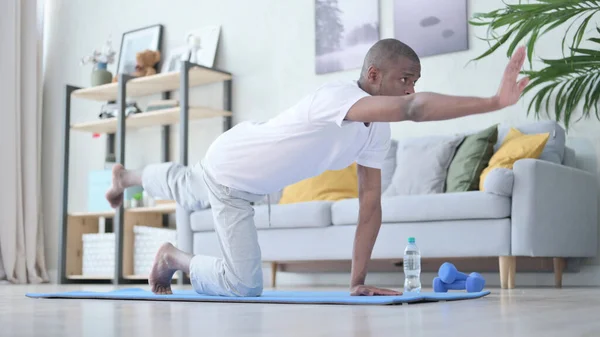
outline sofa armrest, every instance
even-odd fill
[[[514,175],[514,183],[512,200],[511,225],[511,254],[517,256],[574,257],[592,257],[597,255],[598,209],[598,186],[595,176],[582,170],[536,159],[524,159],[516,162],[513,167]]]
[[[176,223],[177,245],[178,248],[185,252],[193,254],[193,234],[191,229],[190,220],[191,213],[183,208],[177,204],[176,211]]]

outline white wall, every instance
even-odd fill
[[[43,193],[48,267],[55,270],[57,264],[61,165],[62,124],[65,84],[88,86],[90,67],[78,65],[79,59],[102,45],[108,35],[112,33],[115,48],[119,47],[121,34],[129,30],[158,23],[165,25],[164,50],[181,45],[185,32],[206,25],[221,25],[221,36],[216,66],[234,74],[234,123],[249,119],[263,120],[275,115],[321,83],[333,79],[357,79],[359,69],[319,76],[314,73],[314,0],[292,1],[262,0],[247,1],[225,0],[218,1],[202,0],[141,1],[93,0],[80,1],[48,0],[46,27],[47,65],[44,95],[44,146]],[[460,95],[490,95],[496,92],[507,58],[501,53],[472,64],[466,64],[486,49],[487,44],[475,37],[485,34],[485,28],[470,27],[469,51],[422,58],[422,77],[417,86],[417,91],[432,91]],[[71,140],[70,210],[84,210],[86,203],[87,172],[92,169],[103,169],[105,138],[92,139],[91,135],[73,132]],[[451,121],[424,123],[399,123],[393,126],[393,136],[397,138],[436,133],[452,133],[469,129],[478,129],[500,122],[516,123],[527,119],[524,102],[503,111]],[[137,168],[160,159],[160,128],[128,133],[127,166]],[[193,123],[190,129],[190,161],[200,159],[211,141],[221,132],[221,119]],[[565,284],[600,284],[600,268],[594,260],[581,274],[565,276]],[[192,91],[192,102],[218,106],[221,102],[219,84]],[[381,0],[381,38],[393,37],[393,0]],[[73,122],[96,119],[99,104],[76,100],[72,114]],[[573,127],[569,135],[590,138],[597,149],[599,124],[595,121],[583,121]],[[543,38],[536,52],[545,57],[559,56],[558,39],[562,34],[554,34]],[[501,1],[470,0],[469,5],[470,13],[491,10],[503,5]],[[516,282],[552,284],[552,275],[519,275]],[[323,281],[323,276],[284,279],[289,282],[296,280],[316,282],[347,282],[347,276],[338,276]],[[381,282],[394,283],[396,275],[382,277]],[[171,154],[178,154],[176,143]],[[177,140],[175,131],[173,142]]]

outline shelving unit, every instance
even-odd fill
[[[187,87],[192,87],[231,80],[232,76],[226,72],[202,66],[187,62],[187,68],[181,67],[184,71],[161,73],[150,76],[136,78],[132,78],[126,75],[127,81],[125,88],[128,97],[132,98],[145,96],[182,89],[182,80],[186,77]],[[72,97],[100,101],[113,101],[118,99],[119,89],[123,83],[120,79],[119,82],[94,87],[79,89],[72,93]]]
[[[160,125],[174,124],[179,123],[180,111],[180,107],[174,108],[140,113],[127,117],[126,129],[137,129]],[[113,118],[79,123],[71,125],[72,130],[95,133],[115,133],[117,130],[117,120]],[[196,120],[215,117],[223,117],[232,116],[231,112],[203,107],[189,107],[189,120]]]
[[[116,162],[125,166],[125,152],[126,130],[158,126],[162,126],[162,161],[169,161],[169,136],[171,124],[179,124],[179,139],[180,145],[179,162],[184,165],[188,165],[188,149],[189,121],[218,117],[223,117],[223,131],[230,129],[232,125],[231,97],[232,93],[232,75],[227,72],[182,61],[181,71],[136,78],[126,75],[119,75],[119,82],[88,88],[82,88],[66,85],[64,127],[62,192],[61,221],[59,240],[59,280],[60,284],[86,282],[111,282],[117,284],[134,283],[147,280],[148,275],[135,275],[133,265],[134,238],[133,227],[137,225],[162,227],[165,215],[175,213],[177,209],[176,204],[170,204],[126,209],[122,206],[116,210],[101,212],[68,212],[68,191],[70,135],[71,131],[82,132],[116,134]],[[83,248],[82,235],[88,233],[98,233],[100,218],[112,219],[115,236],[115,269],[112,277],[82,275],[82,264]],[[73,98],[101,101],[117,101],[119,112],[116,118],[71,124],[71,102]],[[174,90],[179,90],[179,107],[136,114],[126,117],[125,113],[126,99],[161,93],[165,98]],[[197,106],[189,107],[189,88],[217,82],[223,82],[224,97],[222,109]]]

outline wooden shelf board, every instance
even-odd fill
[[[136,129],[154,126],[158,126],[179,123],[180,118],[180,107],[166,109],[139,113],[130,116],[126,118],[126,128],[131,129]],[[117,118],[112,118],[108,119],[101,119],[94,121],[79,123],[71,125],[72,130],[95,133],[115,133],[117,129]],[[195,120],[218,117],[232,116],[231,112],[222,110],[203,107],[189,107],[189,120]]]
[[[169,204],[159,205],[151,207],[143,207],[131,208],[125,209],[125,213],[134,213],[138,214],[142,213],[163,214],[168,214],[172,213],[176,211],[176,204]],[[70,217],[90,218],[97,217],[114,217],[115,213],[114,211],[106,211],[104,212],[81,212],[69,213]]]
[[[160,93],[179,89],[180,85],[180,78],[181,74],[178,72],[159,73],[154,75],[136,78],[127,82],[127,97],[137,97]],[[101,101],[112,101],[117,100],[118,92],[118,83],[111,83],[103,85],[76,90],[72,93],[72,97]],[[228,80],[232,78],[231,74],[213,69],[201,67],[194,67],[189,70],[189,86],[191,87]]]
[[[126,210],[126,212],[131,213],[154,213],[167,214],[172,213],[176,211],[176,205],[174,202],[173,204],[169,204],[159,205],[151,207],[146,207],[130,208]]]
[[[122,277],[129,280],[146,280],[148,279],[148,275],[126,275]],[[173,279],[177,279],[178,278],[177,273],[173,276]]]
[[[111,276],[103,276],[97,275],[99,276],[89,275],[70,275],[66,278],[73,280],[111,280],[114,278]]]
[[[69,213],[68,216],[71,217],[78,217],[83,218],[90,217],[88,218],[99,217],[114,217],[115,213],[115,212],[111,210],[112,211],[92,212],[79,212]]]

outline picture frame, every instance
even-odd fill
[[[189,60],[189,50],[187,46],[180,46],[169,51],[164,59],[161,68],[161,73],[174,72],[180,71],[181,67],[181,61]]]
[[[394,37],[409,45],[417,54],[420,58],[459,52],[469,50],[469,0],[422,0],[414,3],[401,0],[394,0]]]
[[[315,74],[320,75],[362,68],[365,56],[369,50],[380,38],[380,0],[363,0],[359,1],[349,0],[339,0],[335,1],[323,0],[314,0],[315,6],[314,28],[315,32]]]
[[[217,52],[220,35],[220,25],[212,25],[203,27],[187,32],[184,38],[185,43],[180,46],[168,51],[163,59],[160,73],[180,71],[181,61],[189,61],[195,64],[213,69]]]
[[[220,25],[212,25],[210,26],[205,26],[188,32],[185,37],[185,41],[190,51],[188,59],[192,62],[209,68],[213,68],[218,47],[220,35]],[[194,50],[195,45],[198,49]],[[196,46],[195,42],[199,44]]]
[[[116,75],[121,74],[130,74],[135,71],[136,61],[136,54],[141,51],[146,50],[150,50],[162,52],[162,45],[163,25],[159,24],[149,26],[140,28],[123,33],[122,37],[116,73]]]

